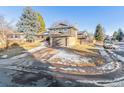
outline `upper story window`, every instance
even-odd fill
[[[20,36],[19,35],[15,35],[15,38],[20,38]]]
[[[10,38],[13,38],[13,35],[11,35]]]

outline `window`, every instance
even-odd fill
[[[20,36],[19,35],[15,35],[15,38],[20,38]]]
[[[10,38],[13,38],[13,35],[11,35]]]

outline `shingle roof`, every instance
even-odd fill
[[[49,29],[49,30],[53,29],[62,28],[71,28],[78,29],[76,27],[68,23],[60,22],[56,23],[54,23]]]

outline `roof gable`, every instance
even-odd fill
[[[66,27],[70,27],[70,25],[63,23],[59,23],[57,24],[56,24],[52,27],[55,28],[61,28]]]
[[[50,29],[63,28],[72,28],[76,29],[76,27],[72,25],[68,24],[70,23],[59,22],[54,24],[48,29]]]

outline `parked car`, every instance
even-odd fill
[[[118,48],[118,46],[112,43],[114,42],[111,41],[105,41],[103,47],[107,49],[114,49]]]

